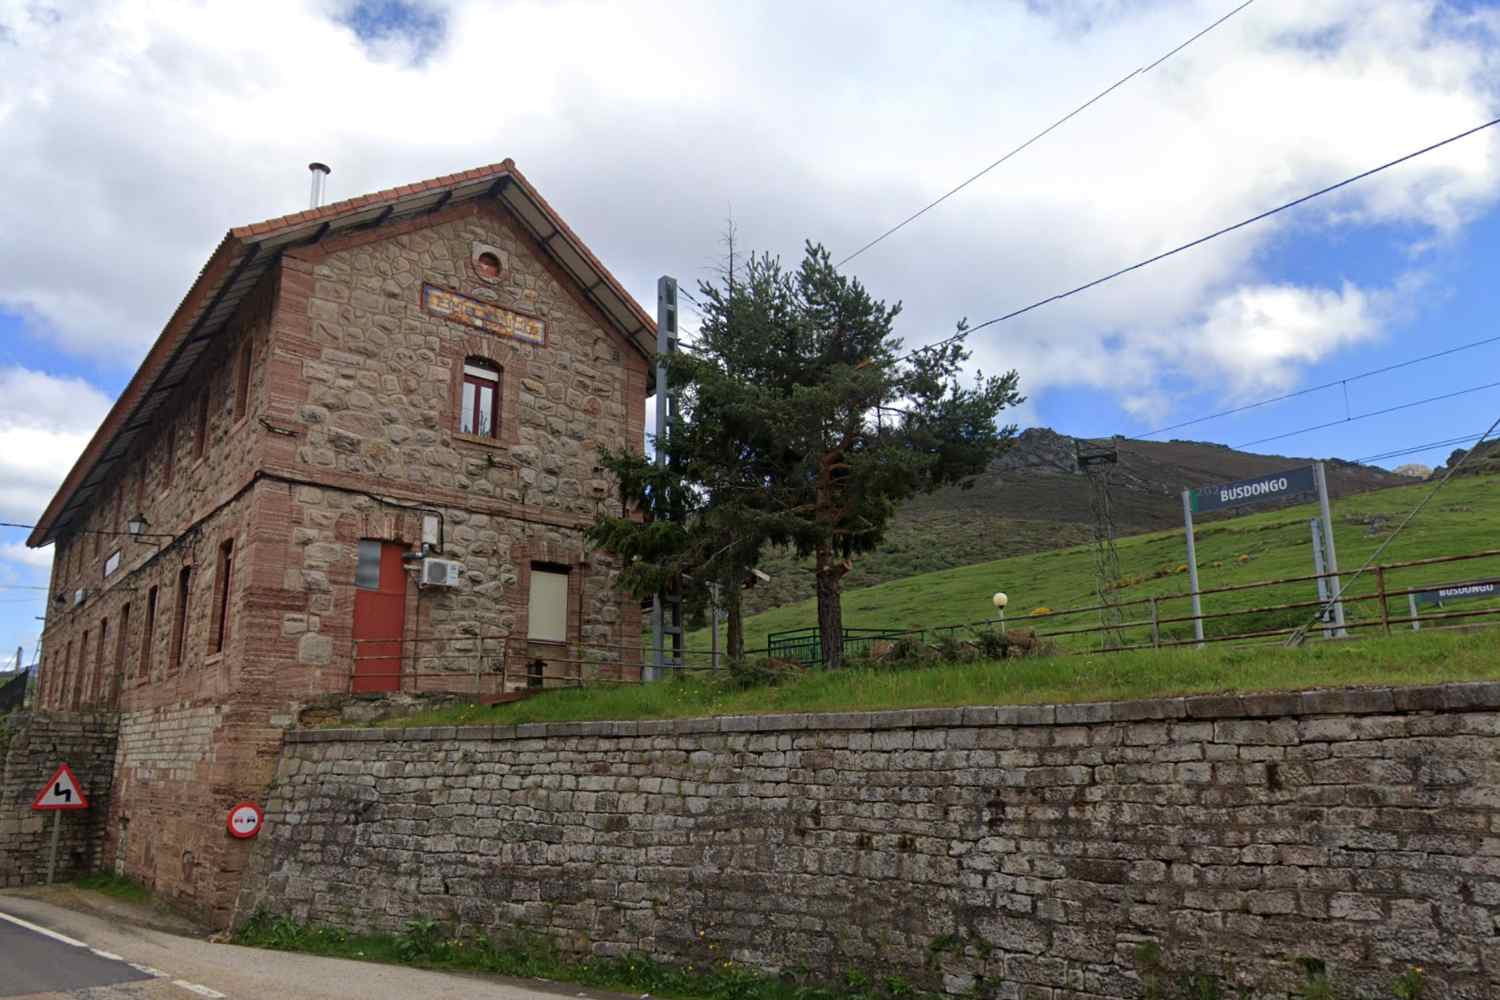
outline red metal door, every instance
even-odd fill
[[[354,647],[354,692],[394,691],[399,689],[402,664],[402,644],[407,579],[402,562],[403,546],[393,543],[363,540],[359,544],[353,627]]]

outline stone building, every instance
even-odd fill
[[[641,448],[654,323],[508,159],[496,165],[384,191],[229,231],[43,514],[28,544],[56,546],[38,700],[44,711],[117,711],[120,734],[102,859],[216,922],[227,920],[249,848],[225,831],[229,807],[261,796],[273,774],[284,731],[311,698],[354,691],[462,691],[490,695],[597,674],[639,676],[640,607],[616,592],[611,559],[587,546],[582,530],[615,497],[596,462],[600,446]]]

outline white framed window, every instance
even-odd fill
[[[528,614],[528,640],[560,643],[566,641],[566,624],[568,581],[568,574],[565,568],[550,565],[533,565],[530,575],[530,592]]]

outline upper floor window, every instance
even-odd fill
[[[163,486],[170,486],[173,482],[175,471],[176,445],[176,428],[175,424],[167,429],[164,446]]]
[[[238,370],[236,374],[236,388],[234,402],[234,416],[236,420],[244,416],[247,411],[252,361],[253,361],[253,349],[251,341],[247,338],[241,349]]]
[[[200,458],[205,454],[208,435],[209,417],[209,393],[205,391],[200,394],[197,404],[193,450],[194,458]]]
[[[485,359],[472,357],[465,359],[461,401],[460,424],[459,429],[462,433],[494,438],[498,433],[498,422],[501,372],[498,366]]]

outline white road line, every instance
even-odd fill
[[[70,946],[86,949],[95,955],[108,960],[125,962],[121,956],[89,946],[85,942],[72,938],[18,917],[0,911],[0,918],[20,927]],[[195,994],[214,1000],[225,1000],[226,995],[202,985],[180,980],[173,980],[173,984]],[[126,962],[129,967],[154,978],[165,978],[167,974],[150,966]]]
[[[73,947],[85,948],[89,947],[86,943],[6,913],[0,911],[0,918],[21,927]]]

